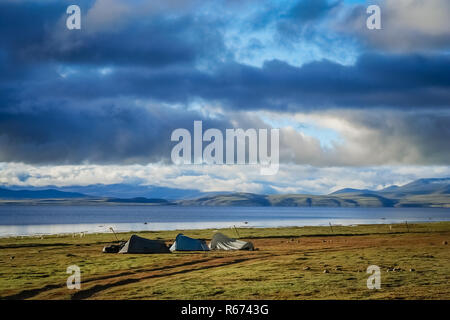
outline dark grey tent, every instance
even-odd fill
[[[213,250],[254,250],[254,248],[253,243],[235,239],[230,238],[221,233],[216,233],[213,237],[210,244],[210,249]]]
[[[194,239],[186,236],[180,233],[181,234],[178,234],[175,241],[171,247],[170,246],[170,251],[208,251],[210,250],[205,241],[204,240]]]
[[[133,234],[130,238],[119,252],[120,253],[170,253],[169,249],[163,241],[159,240],[152,240],[144,238],[134,235]]]

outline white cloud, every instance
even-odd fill
[[[262,193],[272,192],[285,193],[302,193],[325,194],[347,187],[358,188],[380,189],[393,184],[401,185],[420,178],[446,177],[450,176],[450,166],[391,166],[354,168],[350,167],[329,167],[319,168],[306,165],[281,165],[278,174],[273,176],[261,176],[258,167],[246,166],[180,166],[157,164],[121,166],[113,165],[100,165],[34,166],[17,163],[0,163],[0,185],[33,186],[45,186],[52,185],[59,186],[124,183],[135,183],[175,188],[198,189],[205,192],[222,191]]]
[[[381,6],[381,16],[382,30],[367,30],[365,22],[367,18],[365,10],[365,5],[358,6],[354,11],[336,26],[337,30],[358,34],[362,40],[374,46],[385,50],[401,52],[408,51],[449,48],[450,44],[450,1],[446,0],[381,0],[376,2]]]
[[[280,124],[280,162],[285,163],[292,163],[317,166],[344,166],[433,165],[447,165],[450,158],[450,151],[448,147],[449,131],[445,130],[450,116],[448,111],[433,112],[397,111],[382,109],[372,110],[329,110],[295,114],[267,112],[262,114],[261,119],[270,119],[270,124],[275,127]],[[319,128],[314,131],[304,129],[305,125]],[[323,145],[324,133],[328,143]],[[333,133],[330,138],[329,132]]]

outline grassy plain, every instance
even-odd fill
[[[0,299],[296,299],[450,299],[450,252],[448,243],[450,239],[450,221],[438,223],[347,226],[320,227],[258,228],[242,228],[238,230],[240,238],[252,241],[258,250],[250,252],[245,251],[229,252],[219,251],[202,253],[194,252],[142,255],[103,254],[101,248],[115,240],[113,234],[60,235],[37,237],[13,237],[0,239]],[[81,267],[81,290],[69,290],[66,286],[66,269],[70,264]],[[369,275],[365,271],[370,264],[381,267],[381,290],[369,290],[365,284]],[[169,245],[179,231],[137,232],[142,237],[165,240]],[[211,240],[214,230],[183,230],[184,235]],[[229,236],[236,237],[235,230],[220,230]],[[120,233],[118,238],[127,239],[132,233]]]

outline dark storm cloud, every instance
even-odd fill
[[[369,150],[360,158],[352,155],[352,150],[341,148],[334,154],[324,153],[318,148],[312,150],[306,163],[322,165],[361,165],[368,159],[380,164],[403,161],[398,158],[405,154],[405,163],[447,163],[450,119],[439,114],[450,107],[450,57],[447,53],[423,54],[362,54],[352,66],[326,60],[317,61],[297,67],[278,60],[266,61],[261,68],[235,62],[226,48],[222,35],[223,20],[186,13],[174,15],[157,15],[149,19],[122,19],[111,29],[94,24],[95,18],[87,19],[84,30],[67,32],[64,24],[66,2],[41,2],[8,2],[0,4],[0,160],[33,163],[144,163],[165,160],[170,156],[170,133],[177,128],[191,128],[194,120],[208,119],[207,125],[221,129],[232,127],[231,122],[239,117],[234,112],[245,110],[267,110],[275,112],[310,112],[339,109],[365,110],[364,115],[351,120],[375,131],[361,145],[374,146],[373,150],[385,150],[386,157],[377,158]],[[300,21],[318,21],[333,8],[324,1],[299,1],[280,19],[294,27]],[[224,115],[215,120],[202,116],[202,112],[187,111],[197,102],[222,107]],[[378,118],[371,124],[371,110],[406,110],[411,118],[393,117],[390,123]],[[299,150],[292,162],[305,163],[303,150]],[[306,15],[301,6],[317,6]],[[87,9],[91,8],[94,2],[84,2]]]
[[[219,118],[206,117],[197,112],[151,105],[145,106],[133,105],[131,101],[115,99],[115,100],[92,103],[80,108],[63,104],[44,108],[28,109],[22,112],[0,112],[0,162],[21,162],[35,164],[143,164],[160,161],[170,163],[171,148],[177,143],[169,141],[172,131],[177,128],[186,128],[192,133],[194,120],[203,120],[203,129],[217,128],[223,132],[228,128],[238,127],[249,128],[263,128],[268,126],[258,118],[240,114],[227,114]],[[318,140],[288,128],[282,128],[280,136],[280,162],[285,163],[306,164],[316,166],[418,165],[450,165],[450,150],[447,145],[450,138],[450,115],[448,111],[406,112],[383,110],[364,111],[336,110],[327,115],[346,123],[346,129],[338,132],[341,139],[333,148],[322,148]]]
[[[296,111],[313,110],[319,108],[365,108],[378,107],[402,109],[427,109],[431,107],[448,108],[450,99],[450,55],[362,55],[354,66],[345,66],[325,60],[306,64],[301,67],[295,67],[278,60],[267,62],[261,68],[244,65],[232,62],[218,64],[206,72],[189,66],[174,66],[161,69],[147,68],[117,68],[109,75],[104,76],[97,69],[75,68],[78,72],[63,79],[52,65],[42,76],[40,72],[22,81],[23,89],[17,93],[22,100],[41,98],[93,99],[97,98],[126,96],[146,98],[161,102],[186,103],[195,99],[202,99],[206,101],[220,102],[229,109],[242,110],[263,109],[277,111]]]
[[[129,20],[121,21],[121,16],[99,29],[95,17],[83,17],[85,22],[82,26],[82,30],[73,31],[67,30],[65,24],[67,3],[52,2],[38,3],[8,3],[0,4],[0,50],[7,52],[8,63],[14,63],[16,68],[24,64],[54,62],[58,63],[95,65],[99,64],[160,66],[179,63],[183,64],[194,63],[196,59],[205,58],[224,51],[221,35],[216,28],[209,27],[216,22],[189,15],[180,15],[167,17],[163,15],[142,19],[139,15],[130,15]],[[84,2],[82,7],[87,13],[91,8],[92,2]]]
[[[217,72],[215,76],[204,82],[204,89],[196,87],[191,91],[209,99],[221,99],[233,108],[287,110],[292,111],[322,108],[345,107],[364,108],[373,107],[412,108],[448,107],[450,99],[450,55],[424,56],[407,55],[401,56],[365,55],[360,57],[355,66],[344,66],[328,61],[313,62],[300,67],[294,67],[280,61],[266,62],[262,68],[257,68],[235,64],[226,66]]]
[[[367,140],[367,149],[370,150],[366,156],[375,164],[392,163],[397,164],[450,165],[450,150],[449,146],[450,136],[450,112],[446,110],[431,112],[389,112],[383,111],[369,114],[361,112],[346,115],[347,119],[370,132]],[[350,151],[343,149],[342,154]],[[356,157],[354,161],[358,161]]]
[[[361,55],[355,65],[347,66],[325,60],[312,62],[297,68],[279,60],[268,61],[260,68],[234,62],[225,47],[221,33],[222,21],[211,18],[204,18],[190,14],[153,16],[149,19],[127,19],[117,22],[118,26],[99,30],[93,27],[95,19],[91,17],[85,31],[69,31],[64,28],[65,7],[60,2],[44,2],[44,4],[7,2],[1,5],[0,21],[0,89],[3,93],[0,99],[0,109],[19,101],[22,107],[38,98],[44,101],[55,99],[91,99],[129,96],[135,98],[145,98],[160,102],[187,103],[196,99],[221,103],[227,108],[238,110],[249,109],[261,109],[291,111],[322,108],[367,108],[371,107],[412,108],[448,107],[450,99],[450,58],[448,54],[421,55],[409,54],[396,55],[370,54]],[[337,2],[301,0],[293,4],[285,15],[289,21],[317,20],[335,7]],[[104,77],[100,71],[106,67],[113,68],[111,73]],[[84,7],[91,8],[92,2],[85,2]],[[69,71],[67,78],[61,77]]]
[[[36,112],[28,110],[24,112],[0,112],[0,162],[22,162],[40,164],[79,164],[84,162],[102,164],[126,164],[170,161],[170,155],[171,149],[175,143],[170,141],[172,130],[179,128],[185,128],[192,131],[193,121],[206,119],[196,112],[180,112],[176,109],[152,106],[145,107],[133,105],[131,102],[114,100],[89,105],[82,110],[63,104],[56,107],[46,107]],[[207,119],[204,129],[211,127],[223,129],[232,125],[225,119]]]
[[[337,5],[337,1],[334,3],[330,3],[326,0],[302,0],[295,3],[293,7],[288,11],[287,17],[296,20],[303,22],[309,21],[313,21],[321,18],[333,8]]]

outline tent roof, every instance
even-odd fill
[[[208,251],[210,250],[205,241],[204,240],[194,239],[186,236],[180,233],[181,234],[178,234],[173,244],[170,248],[171,251]]]
[[[136,235],[132,235],[130,238],[119,252],[120,253],[166,253],[170,252],[168,248],[164,242],[160,240],[152,240],[140,237]]]
[[[227,236],[221,233],[216,233],[213,237],[210,244],[210,248],[213,250],[254,250],[254,247],[252,242],[247,242],[227,237]]]

